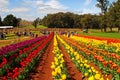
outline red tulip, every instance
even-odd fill
[[[9,77],[11,77],[13,75],[10,71],[7,75]]]
[[[8,77],[4,76],[3,75],[2,80],[7,80],[7,78]]]

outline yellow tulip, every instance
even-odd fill
[[[58,65],[58,62],[55,62],[55,65]]]
[[[74,60],[74,58],[71,59]]]
[[[91,71],[96,72],[96,70],[94,69]]]
[[[96,74],[98,74],[98,71],[95,71]]]
[[[76,58],[77,61],[80,57],[79,56],[79,55],[76,55],[75,59]]]
[[[93,76],[91,76],[87,79],[90,80],[95,80]]]
[[[59,67],[58,72],[60,75],[61,73],[61,69]]]
[[[56,72],[54,71],[52,71],[52,76],[56,76]]]
[[[89,60],[85,60],[85,63],[89,62],[87,61]]]
[[[94,70],[94,67],[91,67],[92,70]]]
[[[51,69],[54,69],[55,67],[55,65],[53,65],[52,64]]]
[[[88,73],[83,74],[85,75],[86,78],[88,75]]]
[[[96,79],[100,80],[101,76],[100,74],[95,74],[95,79]]]
[[[87,68],[90,68],[90,65],[86,65]]]
[[[105,80],[102,78],[98,79],[101,80]]]
[[[83,65],[84,64],[80,64],[81,68]]]
[[[66,80],[66,74],[62,74],[62,77],[61,75],[62,80]]]
[[[55,62],[58,62],[58,60],[55,56],[54,58]]]
[[[88,71],[91,72],[92,72],[90,68]]]
[[[78,60],[78,63],[80,63],[80,60]]]

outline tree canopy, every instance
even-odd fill
[[[21,19],[20,18],[16,18],[14,15],[10,14],[8,15],[4,18],[3,23],[5,26],[11,26],[15,27],[18,26]]]

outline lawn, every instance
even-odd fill
[[[47,28],[47,27],[42,25],[38,25],[37,28]],[[32,26],[23,27],[26,28],[35,28],[35,27],[31,25]]]
[[[83,33],[83,31],[79,31],[78,34],[90,36],[94,36],[101,37],[113,38],[120,39],[120,33],[117,33],[116,29],[112,29],[115,31],[113,32],[102,32],[99,30],[95,30],[91,29],[87,32],[89,33]]]

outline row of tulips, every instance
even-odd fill
[[[110,42],[115,43],[120,43],[120,39],[107,38],[100,37],[90,36],[77,35],[76,36],[87,38],[91,39],[102,40],[102,41],[106,40],[107,42],[108,43],[112,43]]]
[[[79,53],[81,53],[81,55],[82,55],[87,59],[92,62],[94,62],[98,67],[99,65],[99,67],[102,71],[104,74],[112,74],[113,75],[113,79],[117,80],[118,79],[120,78],[120,70],[119,65],[118,66],[115,62],[119,63],[118,64],[120,63],[114,59],[115,61],[111,61],[114,60],[110,58],[109,60],[107,57],[108,61],[107,59],[106,61],[106,56],[98,55],[98,52],[100,51],[95,52],[90,50],[93,50],[91,49],[88,48],[88,49],[84,47],[82,47],[84,46],[79,44],[78,46],[78,44],[79,42],[74,43],[76,42],[74,41],[71,42],[71,40],[69,40],[69,44],[75,45],[74,46],[77,50],[78,48]],[[66,39],[65,37],[64,41]],[[88,45],[83,45],[86,46]],[[113,55],[115,54],[110,54]]]
[[[29,52],[27,54],[24,58],[21,59],[23,60],[17,61],[20,63],[17,63],[17,65],[13,67],[14,68],[8,70],[5,75],[2,76],[2,79],[5,80],[9,80],[7,79],[14,80],[25,80],[26,76],[28,76],[28,74],[32,69],[40,57],[41,55],[41,51],[45,48],[52,38],[53,37],[53,33],[47,37],[43,42],[42,40],[42,44],[39,43],[41,42],[35,44],[39,44],[41,45],[38,45],[36,48]],[[25,51],[18,51],[20,52],[19,56],[20,55],[26,54],[27,49],[23,50]]]
[[[92,46],[85,45],[83,45],[87,47],[86,48],[90,50],[100,56],[103,56],[103,59],[107,60],[105,61],[110,61],[115,63],[119,65],[120,67],[120,62],[119,64],[120,58],[119,60],[120,56],[118,54],[114,53],[107,52],[107,51],[103,49],[102,50],[98,50],[100,49],[96,47],[96,48]],[[76,39],[75,38],[75,40],[76,40]],[[117,44],[118,44],[118,43],[117,42]],[[120,44],[120,43],[119,42],[119,44]],[[118,45],[118,47],[119,47],[119,46]]]
[[[85,44],[92,45],[90,46],[96,47],[100,49],[103,49],[109,52],[116,53],[119,55],[120,55],[120,43],[114,43],[112,42],[108,44],[107,41],[108,40],[99,40],[92,38],[94,39],[88,38],[83,37],[71,36],[72,39],[76,39],[75,40]]]
[[[70,56],[70,57],[76,66],[82,73],[84,76],[85,77],[89,80],[104,80],[104,79],[101,73],[98,71],[92,66],[90,64],[88,61],[89,60],[87,60],[77,52],[75,51],[74,50],[74,49],[63,40],[58,36],[58,38],[62,44],[63,44],[66,51]]]
[[[118,62],[119,61],[120,56],[114,53],[112,53],[105,51],[104,49],[99,49],[100,48],[94,47],[90,45],[84,44],[80,42],[76,42],[76,44],[79,44],[81,47],[84,48],[84,52],[87,51],[87,53],[86,54],[90,54],[90,53],[94,55],[96,54],[97,56],[102,56],[104,60],[105,59],[106,61],[110,61],[113,62],[117,64],[120,65],[120,63]],[[73,42],[75,42],[74,40]],[[75,40],[75,39],[74,39]]]
[[[0,51],[0,56],[7,54],[14,53],[17,49],[24,48],[26,46],[28,46],[40,40],[42,39],[40,38],[45,38],[47,36],[41,36],[43,37],[36,38],[29,40],[28,40],[14,44],[9,45],[1,48]]]
[[[41,40],[27,47],[22,49],[23,50],[19,50],[19,52],[15,53],[12,55],[11,55],[7,58],[4,57],[2,60],[2,62],[0,64],[0,76],[3,76],[7,71],[8,73],[8,69],[10,71],[11,70],[16,66],[18,66],[20,61],[21,61],[26,57],[27,57],[28,54],[32,51],[36,49],[41,43],[41,41],[42,43],[44,39],[42,37]],[[6,60],[6,61],[5,62],[5,60]],[[6,71],[6,69],[7,69],[7,70]]]
[[[54,37],[54,47],[52,52],[54,53],[54,63],[53,61],[51,67],[52,71],[52,75],[54,79],[55,80],[67,80],[68,76],[69,77],[66,69],[65,64],[63,57],[63,54],[62,54],[60,49],[59,49],[56,37],[56,34]]]

